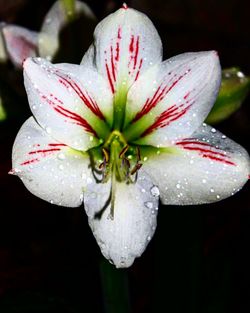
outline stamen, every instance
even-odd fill
[[[109,161],[109,155],[108,151],[104,148],[103,147],[102,151],[104,155],[104,158],[107,164]]]
[[[133,175],[142,167],[142,164],[141,163],[137,163],[131,171],[130,174]]]
[[[139,147],[137,145],[136,149],[137,157],[137,161],[141,161],[141,155]]]
[[[119,158],[123,158],[127,151],[128,151],[129,147],[127,144],[121,151],[119,154]]]

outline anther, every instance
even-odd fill
[[[142,167],[142,164],[141,163],[137,163],[131,171],[130,174],[133,175]]]
[[[129,147],[127,144],[121,151],[119,154],[119,158],[123,158],[127,151],[128,151]]]
[[[109,160],[109,155],[108,151],[104,148],[103,147],[102,151],[104,155],[104,159],[107,164]]]

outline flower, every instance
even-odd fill
[[[22,68],[22,62],[28,57],[40,56],[48,59],[49,60],[53,59],[57,52],[58,52],[60,40],[60,34],[63,29],[71,20],[70,16],[71,12],[65,8],[62,1],[58,0],[53,5],[45,17],[39,32],[32,31],[23,27],[16,25],[1,23],[0,26],[0,62],[6,62],[8,57],[17,68]],[[91,21],[95,21],[95,17],[89,7],[84,3],[80,1],[75,1],[75,19],[81,17],[86,23],[90,23]]]
[[[104,256],[118,267],[128,267],[133,263],[134,259],[142,254],[155,231],[159,197],[163,204],[184,205],[208,203],[221,200],[237,192],[248,179],[250,164],[248,154],[242,147],[211,127],[203,123],[215,100],[220,86],[221,72],[218,56],[215,51],[182,54],[162,62],[162,45],[158,33],[149,19],[143,14],[124,5],[121,9],[105,18],[97,27],[94,34],[94,42],[83,58],[81,65],[61,64],[53,65],[47,61],[39,58],[29,58],[24,63],[24,79],[31,110],[34,116],[29,118],[20,129],[13,147],[13,173],[19,176],[27,188],[35,195],[54,204],[72,207],[80,206],[83,201],[91,228]]]

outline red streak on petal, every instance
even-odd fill
[[[29,160],[28,160],[20,164],[21,165],[28,165],[39,161],[39,159],[37,158]]]
[[[51,148],[53,149],[49,149],[39,150],[31,151],[27,154],[43,154],[45,155],[49,153],[50,154],[52,152],[59,151],[62,149],[56,148]]]
[[[49,146],[53,146],[51,147],[58,146],[67,146],[65,144],[59,143],[51,143],[49,144],[47,145]]]
[[[216,157],[212,155],[204,154],[202,154],[203,159],[204,158],[208,158],[212,160],[224,163],[230,165],[236,166],[237,165],[233,162],[220,158]]]
[[[110,73],[109,68],[106,62],[105,67],[106,65],[106,70],[109,83],[111,90],[113,94],[115,93],[115,89],[114,86]]]
[[[111,67],[113,79],[114,83],[116,80],[115,66],[114,61],[113,48],[114,47],[110,46],[111,60]]]
[[[185,72],[185,73],[181,75],[168,87],[167,85],[162,88],[162,85],[159,86],[155,92],[152,98],[147,98],[147,99],[141,111],[137,113],[135,117],[132,122],[135,122],[145,115],[150,111],[159,103],[163,100],[166,96],[177,84],[185,75],[191,71],[190,69]],[[187,94],[187,96],[186,99],[188,96]]]
[[[218,155],[224,157],[229,157],[223,153],[219,152],[206,149],[201,148],[193,147],[184,146],[183,148],[187,150],[188,150],[207,153],[211,153],[215,155]]]
[[[139,48],[139,35],[137,38],[135,51],[134,60],[134,64],[133,68],[135,71],[136,67],[138,58]]]
[[[189,139],[177,142],[176,145],[191,145],[189,144],[198,145],[206,146],[213,147],[209,144],[204,142],[196,141],[198,140],[192,141],[190,139],[189,137]]]
[[[130,53],[133,53],[134,49],[134,35],[131,35],[131,41],[130,39],[129,49]]]
[[[118,29],[118,33],[117,38],[120,39],[121,39],[121,28],[119,27]]]
[[[67,88],[70,86],[84,103],[93,113],[101,119],[103,120],[105,119],[98,105],[90,96],[86,91],[86,95],[80,87],[73,79],[70,80],[57,73],[57,77],[58,75],[60,77],[59,82],[61,83]],[[64,103],[59,99],[55,97],[56,100],[62,104]]]
[[[174,105],[169,108],[165,111],[161,113],[159,117],[157,117],[154,123],[144,131],[141,137],[143,137],[151,133],[156,130],[156,129],[165,127],[172,123],[174,121],[175,121],[185,114],[191,106],[192,104],[186,107],[184,107],[184,104],[182,104],[178,106]]]
[[[115,61],[118,62],[119,61],[120,53],[120,45],[118,41],[116,44],[116,50]]]
[[[185,96],[182,98],[185,100],[189,97],[190,93],[190,92],[191,91],[187,92]]]
[[[135,77],[135,81],[138,79],[142,65],[143,61],[143,59],[141,59],[140,62],[139,67],[137,73]]]
[[[83,127],[86,131],[91,133],[96,136],[96,133],[86,120],[77,114],[68,110],[64,108],[60,105],[56,104],[55,102],[50,99],[49,99],[44,95],[42,95],[42,99],[44,99],[55,111],[68,118],[76,122],[76,124]]]

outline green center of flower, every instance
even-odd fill
[[[93,170],[101,175],[100,183],[107,183],[111,178],[111,192],[110,199],[111,201],[110,218],[114,219],[114,210],[115,194],[116,184],[123,182],[128,184],[136,182],[137,174],[142,165],[141,161],[140,150],[137,146],[129,146],[126,141],[121,132],[117,130],[114,130],[102,146],[91,150],[90,153],[91,158],[95,165]]]

